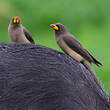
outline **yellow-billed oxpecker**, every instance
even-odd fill
[[[98,61],[84,48],[82,46],[80,43],[73,35],[69,33],[65,26],[59,23],[55,23],[57,24],[53,24],[49,25],[55,30],[55,37],[56,41],[59,46],[65,53],[69,55],[76,60],[84,65],[90,72],[91,73],[92,73],[95,78],[96,80],[96,78],[93,71],[91,63],[93,63],[97,65],[98,66],[103,65]]]
[[[22,25],[19,18],[18,17],[14,17],[11,21],[8,28],[8,32],[10,39],[12,42],[21,43],[34,43],[34,41],[28,30],[23,26]]]

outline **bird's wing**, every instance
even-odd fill
[[[66,35],[68,36],[64,36],[62,37],[65,43],[73,50],[78,53],[83,57],[90,62],[92,62],[96,64],[97,66],[102,65],[102,64],[93,57],[87,50],[83,48],[81,44],[80,44],[78,40],[77,40],[71,35]]]
[[[26,37],[31,43],[35,44],[34,40],[33,39],[28,30],[24,27],[23,26],[23,31]]]

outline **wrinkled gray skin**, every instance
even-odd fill
[[[73,59],[67,55],[46,47],[41,46],[28,43],[23,44],[15,43],[0,43],[0,110],[110,110],[110,99],[106,92],[102,89],[100,84],[93,80],[93,76],[91,75],[83,65],[81,65]]]
[[[13,22],[14,18],[13,18],[10,23],[8,28],[8,32],[10,39],[12,42],[21,43],[34,43],[34,41],[28,30],[23,26],[22,25],[20,21],[18,22],[20,23],[15,23]]]

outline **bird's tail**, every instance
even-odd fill
[[[89,54],[92,58],[94,62],[93,63],[100,67],[101,66],[103,66],[100,62],[96,60],[93,56]]]
[[[90,62],[89,63],[86,59],[83,63],[84,66],[88,69],[91,74],[92,77],[93,75],[94,80],[99,86],[102,91],[103,89],[100,84],[95,74],[94,70],[93,70],[91,65]]]

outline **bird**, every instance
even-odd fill
[[[95,77],[94,71],[93,71],[91,63],[96,64],[98,66],[102,66],[102,64],[97,60],[84,48],[83,47],[79,41],[74,37],[75,36],[71,34],[64,25],[60,23],[55,23],[57,24],[52,24],[49,26],[53,28],[55,33],[54,33],[55,35],[55,39],[60,48],[67,54],[80,63],[81,63],[88,69],[91,74]]]
[[[10,38],[10,39],[12,42],[21,43],[31,43],[35,44],[35,43],[32,37],[27,29],[23,26],[22,25],[20,21],[20,18],[16,16],[15,18],[14,16],[10,23],[8,27],[8,34]]]

